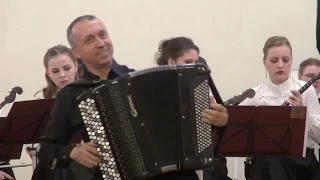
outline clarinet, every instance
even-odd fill
[[[313,83],[319,79],[320,79],[320,72],[318,75],[314,77],[303,86],[298,90],[300,94],[301,94],[310,87]],[[280,105],[282,106],[289,106],[289,104],[286,100],[283,104]]]

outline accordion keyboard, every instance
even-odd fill
[[[201,153],[206,149],[212,144],[211,133],[211,125],[203,122],[202,119],[202,112],[206,109],[208,104],[209,104],[209,100],[208,96],[209,92],[208,85],[208,81],[206,80],[203,82],[195,88],[194,93],[195,107],[196,119],[196,123],[197,137],[198,153]]]
[[[111,179],[116,180],[120,180],[120,174],[118,170],[116,161],[115,160],[114,155],[111,148],[110,142],[107,138],[104,127],[102,125],[102,121],[98,112],[94,99],[87,98],[86,101],[81,101],[79,105],[80,112],[88,133],[90,141],[91,140],[93,140],[97,147],[97,152],[98,150],[100,156],[101,162],[99,166],[103,176],[104,180],[109,180]]]

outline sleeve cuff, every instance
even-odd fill
[[[71,161],[70,154],[74,147],[75,146],[67,146],[69,147],[65,147],[61,149],[57,157],[58,163],[59,164],[69,164]]]

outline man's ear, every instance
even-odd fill
[[[78,70],[79,64],[77,60],[76,60],[74,64],[75,64],[75,68],[77,72]]]
[[[81,59],[80,56],[75,48],[72,48],[72,52],[73,56],[79,59]]]

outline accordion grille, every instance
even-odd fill
[[[209,105],[209,99],[208,95],[209,95],[208,81],[207,80],[198,85],[194,90],[195,107],[196,117],[196,121],[197,141],[197,147],[198,153],[201,153],[212,144],[211,133],[211,125],[203,122],[202,119],[202,112],[207,108],[209,108],[205,105]]]
[[[173,65],[162,65],[164,66],[152,67],[154,68],[149,68],[142,70],[135,71],[130,73],[129,74],[131,78],[134,77],[146,74],[148,74],[156,72],[166,71],[173,70],[177,70],[177,66]]]
[[[87,99],[80,102],[79,107],[81,114],[83,120],[90,139],[91,140],[95,143],[100,156],[101,162],[99,165],[100,169],[101,170],[103,179],[106,180],[112,179],[115,180],[120,180],[120,174],[117,167],[118,167],[116,161],[115,162],[115,157],[112,151],[110,142],[106,136],[106,132],[102,124],[102,120],[100,116],[97,108],[95,104],[95,100],[92,98],[87,98]]]
[[[116,84],[107,88],[110,92],[110,96],[106,96],[102,97],[102,101],[105,102],[106,108],[110,110],[106,113],[108,116],[108,122],[105,123],[112,125],[112,130],[116,136],[115,140],[119,143],[114,146],[120,146],[119,151],[121,158],[124,162],[128,171],[126,176],[130,179],[141,176],[147,173],[146,170],[139,147],[136,140],[133,128],[130,122],[130,119],[127,112],[122,99],[123,94],[120,92],[120,88],[119,84]]]

